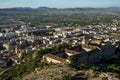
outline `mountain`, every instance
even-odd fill
[[[1,10],[14,11],[30,11],[34,9],[30,7],[16,7],[14,8],[6,8],[0,9]]]
[[[17,7],[15,8],[8,8],[0,9],[0,12],[2,10],[3,11],[7,11],[5,10],[10,11],[46,11],[44,12],[48,11],[46,12],[53,11],[120,11],[120,7],[115,7],[101,8],[93,8],[89,7],[77,8],[66,8],[60,9],[56,8],[42,7],[35,8],[27,7]]]
[[[120,7],[108,7],[110,8],[106,8],[113,11],[120,11]]]
[[[120,7],[114,7],[102,8],[95,8],[87,7],[85,8],[65,8],[64,10],[77,11],[120,11]]]
[[[43,7],[39,7],[33,10],[39,10],[37,11],[41,10],[39,11],[44,11],[55,10],[59,10],[57,8],[53,8]]]

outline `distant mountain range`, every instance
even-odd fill
[[[42,7],[35,8],[27,7],[17,7],[13,8],[8,8],[0,9],[0,11],[49,11],[47,12],[52,11],[120,11],[120,7],[115,7],[101,8],[93,8],[89,7],[77,8],[64,8],[60,9],[56,8]]]

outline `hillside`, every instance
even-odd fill
[[[76,70],[67,66],[68,65],[51,65],[50,67],[46,67],[43,69],[38,68],[33,72],[23,77],[22,80],[119,80],[118,75],[114,73],[110,73],[96,72],[92,70]]]

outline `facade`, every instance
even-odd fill
[[[66,62],[66,59],[61,58],[52,54],[48,53],[50,54],[47,54],[43,56],[43,60],[48,62],[51,63],[49,62],[56,63],[62,64]]]
[[[78,64],[86,63],[87,64],[96,64],[102,60],[102,59],[106,59],[107,60],[111,59],[114,54],[115,56],[115,53],[116,47],[111,44],[108,44],[104,46],[96,46],[98,45],[94,46],[96,45],[85,44],[83,45],[82,46],[83,52],[77,52],[73,50],[68,50],[70,49],[65,50],[67,55],[72,56],[74,56],[75,57],[77,61],[75,62]]]

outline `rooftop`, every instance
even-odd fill
[[[52,54],[49,53],[43,56],[47,57],[52,58],[59,61],[63,62],[67,61],[65,59]]]

